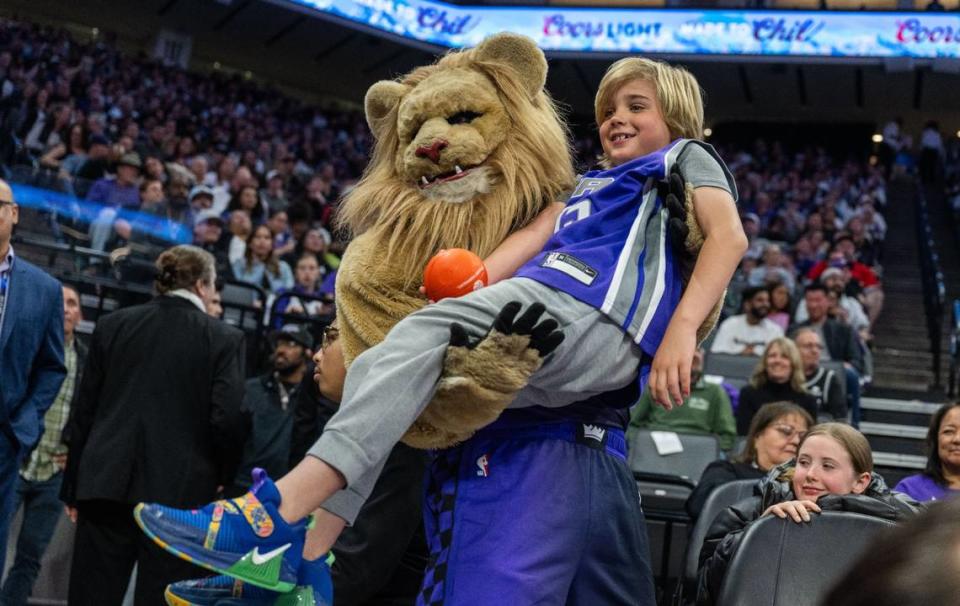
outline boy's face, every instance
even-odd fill
[[[604,119],[599,128],[601,144],[606,155],[612,165],[616,166],[660,149],[670,143],[672,139],[658,102],[654,82],[638,79],[629,81],[619,88],[613,96],[612,105],[604,110]]]

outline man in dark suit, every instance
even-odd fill
[[[47,409],[52,405],[65,376],[63,333],[63,307],[61,289],[57,281],[23,259],[16,258],[10,242],[14,225],[19,221],[18,208],[9,185],[0,179],[0,571],[4,563],[8,530],[11,519],[19,467],[22,460],[32,449],[42,434],[42,420]]]
[[[193,507],[214,499],[221,487],[233,479],[249,428],[249,419],[240,407],[243,399],[243,334],[205,314],[205,304],[215,290],[214,257],[194,246],[177,246],[163,253],[157,261],[157,298],[146,304],[116,311],[102,318],[93,334],[70,434],[71,445],[61,498],[77,511],[77,532],[69,589],[70,605],[120,604],[133,566],[139,563],[135,600],[137,604],[162,604],[164,587],[173,581],[198,576],[199,570],[164,552],[137,529],[131,512],[138,501],[156,501],[180,507]]]

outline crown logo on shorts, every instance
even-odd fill
[[[585,424],[583,426],[584,437],[592,439],[602,443],[606,430],[604,427],[595,425]]]

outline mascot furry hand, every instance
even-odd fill
[[[511,302],[504,306],[485,337],[473,339],[460,324],[451,324],[451,335],[442,373],[434,398],[404,438],[406,443],[415,447],[430,448],[432,444],[455,444],[466,440],[478,429],[494,421],[525,385],[532,374],[542,365],[543,359],[563,341],[564,334],[557,330],[557,322],[551,319],[538,321],[544,310],[543,304],[530,305],[518,319],[521,303]]]
[[[512,232],[527,225],[552,202],[562,200],[575,183],[567,131],[545,89],[547,62],[542,52],[530,38],[506,33],[492,36],[473,49],[450,52],[432,65],[420,67],[395,81],[380,81],[370,88],[365,99],[365,115],[377,142],[363,178],[345,199],[338,215],[340,225],[355,235],[341,262],[336,285],[338,319],[346,363],[382,340],[395,323],[427,303],[418,291],[424,266],[442,248],[466,248],[485,258]],[[505,409],[542,361],[535,347],[519,348],[519,341],[494,330],[477,347],[451,346],[436,397],[402,440],[418,448],[445,448],[465,439]],[[687,212],[687,250],[699,250],[702,238],[692,212]]]

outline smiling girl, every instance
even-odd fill
[[[873,460],[869,444],[863,434],[847,425],[839,423],[823,423],[812,428],[801,441],[796,459],[775,467],[761,485],[760,495],[729,508],[718,516],[711,526],[700,554],[701,561],[697,605],[712,604],[720,589],[727,567],[737,550],[746,528],[762,516],[773,515],[799,523],[815,523],[811,513],[829,510],[848,511],[890,520],[898,520],[917,511],[919,505],[908,496],[890,490],[881,476],[873,471]]]

